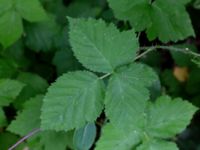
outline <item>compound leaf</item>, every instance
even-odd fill
[[[161,149],[168,150],[177,150],[176,144],[172,142],[168,142],[167,139],[171,138],[177,134],[183,131],[189,123],[197,108],[188,102],[184,101],[179,98],[173,100],[167,96],[162,96],[158,98],[156,102],[147,102],[150,104],[144,109],[140,113],[131,113],[133,121],[138,120],[138,115],[141,115],[140,119],[143,120],[143,126],[139,126],[139,128],[128,130],[125,126],[125,130],[115,125],[117,124],[112,124],[112,119],[110,119],[111,123],[105,126],[102,134],[100,139],[97,144],[96,150],[102,150],[106,148],[106,150],[119,149],[128,150],[132,149],[141,150],[157,150]],[[132,125],[138,126],[138,122],[133,122]],[[134,106],[132,105],[133,109],[137,109],[138,105]],[[124,119],[121,123],[128,123]],[[126,109],[131,106],[127,105]],[[128,74],[124,74],[125,77]],[[125,113],[124,116],[128,116]],[[177,120],[178,117],[178,122]]]
[[[182,40],[189,36],[194,36],[195,34],[188,13],[187,13],[184,5],[190,1],[188,0],[181,0],[177,1],[171,0],[156,0],[152,2],[149,2],[149,0],[117,0],[119,1],[113,0],[108,0],[109,2],[110,7],[113,9],[115,14],[117,18],[130,21],[134,28],[138,31],[146,30],[147,35],[149,40],[153,40],[157,38],[157,37],[163,42],[175,41]]]
[[[71,129],[78,128],[82,127],[85,123],[89,122],[93,122],[100,114],[103,108],[103,104],[104,88],[102,81],[98,77],[92,73],[84,71],[78,71],[76,72],[68,73],[58,78],[58,80],[49,88],[47,93],[44,99],[44,103],[42,109],[42,113],[41,117],[42,121],[42,129],[51,129],[59,131],[59,130],[63,130],[67,131]]]
[[[112,24],[107,25],[103,20],[87,19],[89,20],[83,19],[75,19],[69,18],[70,26],[70,31],[69,36],[71,45],[75,55],[82,64],[87,68],[97,72],[102,72],[107,73],[112,72],[117,67],[127,63],[131,62],[136,54],[136,50],[138,50],[138,43],[137,39],[133,30],[121,32]]]

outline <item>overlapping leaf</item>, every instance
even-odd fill
[[[54,44],[55,37],[59,34],[60,30],[60,27],[56,22],[54,18],[55,17],[51,17],[51,18],[45,21],[37,23],[31,24],[27,24],[25,28],[27,35],[26,42],[25,42],[27,46],[31,49],[35,51],[48,51],[55,47]]]
[[[18,114],[15,121],[14,119],[8,127],[7,130],[8,130],[13,133],[23,136],[27,134],[33,130],[39,128],[40,126],[40,111],[42,103],[43,96],[41,95],[39,95],[31,99],[25,103],[23,111],[19,113]]]
[[[22,72],[18,75],[17,80],[18,80],[26,85],[21,92],[17,98],[14,102],[14,106],[18,109],[22,108],[23,105],[25,101],[29,100],[30,98],[35,96],[39,94],[44,94],[46,91],[49,85],[48,85],[47,81],[38,75],[36,74],[24,72]]]
[[[15,100],[15,99],[19,94],[24,86],[24,84],[20,82],[15,80],[5,79],[1,79],[0,82],[0,106],[8,106],[11,102]]]
[[[68,49],[69,50],[61,50],[56,52],[52,62],[56,67],[57,74],[60,75],[69,71],[77,70],[81,66],[73,55],[72,51]]]
[[[83,19],[75,19],[69,18],[70,26],[70,42],[75,55],[77,58],[85,67],[94,71],[108,73],[113,72],[115,68],[124,64],[132,62],[135,56],[138,49],[138,42],[136,38],[135,34],[133,30],[121,32],[112,24],[107,25],[104,21],[100,20],[88,19],[89,20]]]
[[[0,44],[1,42],[4,47],[7,47],[12,44],[19,39],[23,32],[23,27],[21,18],[19,14],[14,11],[9,11],[4,13],[0,16]]]
[[[85,123],[89,122],[93,122],[100,114],[103,108],[103,103],[104,87],[102,81],[99,80],[97,76],[92,73],[88,72],[80,71],[76,71],[78,72],[64,74],[49,88],[47,93],[44,99],[44,103],[42,109],[42,116],[41,114],[42,123],[41,127],[45,130],[49,129],[58,130],[56,131],[63,130],[68,131],[68,130],[82,127]]]
[[[41,21],[47,18],[45,10],[44,10],[39,1],[40,0],[15,0],[15,5],[17,12],[19,12],[22,17],[27,20],[31,22],[34,22]]]
[[[37,74],[26,72],[22,72],[18,75],[17,80],[18,80],[29,86],[29,88],[36,93],[44,93],[49,85],[48,86],[48,82],[43,78]]]
[[[12,121],[10,125],[8,126],[7,130],[13,133],[17,134],[21,136],[24,136],[31,132],[31,131],[40,127],[40,118],[41,110],[43,95],[37,95],[36,97],[32,98],[28,101],[25,103],[24,108],[21,113],[20,111],[15,119],[17,120]],[[66,133],[67,132],[64,132],[44,131],[46,132],[41,132],[31,139],[30,139],[24,147],[27,146],[31,148],[32,149],[39,149],[43,147],[44,147],[45,150],[56,150],[54,149],[61,150],[65,150],[67,145],[69,145],[69,141],[71,137],[72,140],[72,136],[70,132]]]
[[[147,35],[149,40],[153,40],[157,38],[157,37],[163,42],[182,40],[189,36],[194,36],[195,34],[188,14],[185,9],[184,5],[188,3],[190,0],[181,0],[177,1],[171,0],[156,0],[152,2],[148,0],[108,0],[109,3],[111,8],[113,9],[115,14],[117,18],[125,20],[129,20],[135,29],[138,31],[146,30]]]
[[[9,59],[0,59],[0,78],[8,78],[12,76],[16,71],[17,70],[17,66],[15,62]]]
[[[47,18],[45,11],[40,4],[41,3],[37,0],[0,0],[0,43],[6,48],[11,45],[18,40],[21,36],[23,32],[22,18],[32,22],[44,20],[46,18]]]

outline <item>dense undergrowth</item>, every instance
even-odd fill
[[[100,150],[200,150],[200,116],[199,112],[200,102],[200,56],[199,52],[200,44],[200,0],[194,0],[106,0],[0,0],[0,150],[67,150],[87,150],[91,149]]]

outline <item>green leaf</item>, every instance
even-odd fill
[[[145,123],[137,129],[129,130],[124,126],[124,128],[120,128],[112,123],[112,119],[110,119],[111,124],[105,126],[103,132],[99,141],[98,141],[96,150],[106,149],[107,150],[119,149],[128,150],[132,149],[143,150],[158,150],[162,149],[171,150],[177,150],[176,144],[166,141],[168,140],[185,129],[189,123],[197,108],[188,102],[184,101],[179,98],[173,100],[167,96],[161,96],[154,102],[147,101],[149,104],[144,110],[139,113],[131,113],[133,121],[138,120],[138,116],[143,116],[139,118]],[[125,124],[130,123],[124,120],[120,124]],[[138,122],[135,122],[131,125],[138,126]],[[133,109],[137,109],[138,105],[134,106],[132,105]],[[124,113],[125,118],[127,119],[127,115]],[[127,104],[127,108],[129,107]]]
[[[27,85],[23,88],[23,89],[20,94],[17,98],[14,103],[14,106],[18,109],[22,108],[22,106],[24,103],[26,101],[32,97],[33,97],[39,94],[44,94],[46,91],[49,85],[48,85],[47,81],[43,78],[36,74],[26,72],[22,72],[18,75],[17,80]]]
[[[12,8],[12,4],[13,4],[12,0],[0,0],[0,15],[1,15],[5,12]]]
[[[109,6],[113,9],[115,16],[119,19],[125,20],[129,20],[136,30],[137,31],[141,31],[145,29],[151,23],[150,12],[151,5],[149,5],[149,1],[147,0],[117,0],[119,1],[112,0],[108,0],[109,4]],[[137,11],[137,15],[136,13]]]
[[[26,141],[26,147],[27,147],[31,150],[62,150],[66,150],[67,147],[72,149],[71,144],[72,146],[73,132],[74,131],[64,132],[46,131],[40,131],[37,135],[33,136]]]
[[[54,57],[53,60],[53,64],[56,66],[57,74],[60,75],[69,71],[78,70],[76,69],[80,68],[81,65],[78,63],[73,55],[72,51],[68,50],[61,50],[56,52]]]
[[[24,48],[24,40],[20,39],[11,46],[9,46],[6,50],[2,51],[2,55],[10,61],[10,63],[7,63],[12,65],[13,70],[12,72],[18,71],[16,69],[20,68],[22,71],[22,69],[26,69],[30,64],[30,60],[31,61],[27,56],[26,58],[25,52],[26,50]],[[7,77],[8,79],[8,76]]]
[[[17,66],[15,62],[9,59],[2,59],[4,58],[0,59],[0,78],[7,78],[12,77],[12,76],[17,70]]]
[[[19,140],[19,139],[20,138],[15,135],[8,132],[2,132],[4,133],[0,133],[0,149],[3,150],[7,150]],[[23,143],[19,145],[15,150],[20,150],[24,149],[24,145]]]
[[[105,104],[106,109],[105,110],[106,114],[110,120],[114,125],[127,130],[128,129],[134,129],[143,126],[143,116],[144,110],[146,106],[147,102],[147,101],[150,97],[149,96],[149,92],[147,88],[151,86],[157,79],[157,77],[153,70],[145,65],[141,64],[131,64],[130,66],[121,68],[117,72],[113,74],[109,82],[109,83],[106,95]]]
[[[128,20],[132,24],[134,28],[138,31],[146,30],[147,35],[149,40],[153,40],[157,38],[157,37],[163,42],[175,41],[182,40],[188,37],[189,36],[194,36],[195,34],[188,14],[186,11],[184,4],[188,3],[190,1],[188,0],[183,0],[185,1],[179,0],[180,1],[168,0],[156,0],[152,2],[148,0],[108,0],[110,6],[114,11],[116,17],[123,20]]]
[[[60,132],[48,131],[46,132],[47,131],[43,132],[42,133],[40,136],[40,143],[45,146],[44,150],[66,150],[66,148],[69,144],[70,137],[71,138],[72,138],[70,133],[68,132]]]
[[[20,16],[17,12],[13,11],[7,11],[1,16],[0,17],[0,43],[4,46],[2,47],[6,48],[11,45],[18,40],[21,36],[23,32],[23,28],[22,21]]]
[[[41,142],[40,144],[40,140],[39,136],[35,136],[37,137],[33,139],[33,137],[28,141],[27,142],[26,148],[27,147],[32,150],[44,150],[44,146]]]
[[[87,125],[82,128],[75,130],[73,140],[74,146],[76,150],[89,150],[93,144],[95,140],[96,134],[96,127],[94,123],[88,123]]]
[[[28,47],[33,50],[37,52],[42,50],[43,51],[47,51],[51,50],[54,46],[54,40],[56,36],[57,35],[58,35],[60,30],[60,26],[56,23],[54,17],[51,17],[51,18],[45,21],[37,23],[32,24],[28,24],[25,26],[26,34],[27,32],[26,40],[25,42]]]
[[[70,48],[69,40],[68,29],[69,31],[68,26],[64,26],[63,28],[62,26],[61,32],[56,36],[55,41],[55,46],[57,50],[69,50],[69,48],[72,53],[72,50]]]
[[[69,3],[71,4],[67,7],[66,12],[66,13],[68,16],[77,18],[80,17],[80,18],[85,17],[85,18],[92,17],[94,18],[95,17],[99,14],[101,13],[101,8],[99,7],[97,7],[93,5],[88,4],[88,3],[83,1],[81,2],[73,1],[75,2]]]
[[[42,123],[41,127],[45,130],[49,129],[58,130],[56,131],[63,130],[67,131],[75,128],[80,128],[88,122],[93,122],[100,114],[103,108],[103,104],[104,88],[102,81],[98,79],[98,77],[92,73],[84,71],[78,71],[76,72],[68,73],[58,78],[56,82],[50,86],[46,95],[44,99],[44,103],[42,109],[42,116],[41,114]]]
[[[40,0],[42,3],[44,7],[45,5],[45,10],[53,14],[55,14],[57,22],[63,25],[64,24],[65,26],[66,22],[66,19],[68,7],[68,4],[70,4],[73,2],[68,3],[66,8],[66,3],[61,0]]]
[[[148,38],[151,40],[156,39],[154,38],[159,37],[160,40],[164,42],[182,40],[190,36],[195,36],[195,34],[192,26],[191,21],[188,14],[185,9],[185,7],[178,2],[175,2],[172,0],[165,1],[165,2],[161,0],[157,0],[153,6],[155,12],[152,13],[153,23],[152,27],[150,27],[147,31]],[[172,6],[173,4],[173,7],[166,7],[168,6]]]
[[[22,18],[23,18],[31,22],[41,21],[47,18],[45,11],[40,4],[41,3],[37,0],[15,0],[11,1],[11,0],[6,1],[4,0],[0,0],[0,28],[0,42],[3,46],[5,48],[15,43],[21,36],[23,32]]]
[[[148,141],[144,143],[135,150],[162,150],[160,149],[165,150],[178,150],[178,148],[175,143],[166,141],[158,140],[152,140]]]
[[[17,12],[19,12],[22,17],[27,20],[31,22],[35,22],[40,21],[47,19],[47,15],[45,11],[39,1],[40,0],[15,0],[15,5]]]
[[[3,126],[7,125],[7,121],[6,117],[2,108],[0,108],[0,127],[5,127]]]
[[[95,150],[129,150],[138,144],[139,144],[140,140],[140,136],[138,132],[136,131],[128,132],[130,133],[124,132],[124,131],[117,128],[111,124],[107,124],[103,129],[103,131],[101,135],[100,139],[97,143]]]
[[[35,97],[30,99],[30,100],[25,103],[23,111],[18,113],[18,114],[15,121],[14,119],[8,127],[7,130],[11,132],[19,135],[22,136],[26,135],[31,132],[31,131],[40,127],[40,117],[41,111],[40,111],[42,103],[43,96],[41,95],[39,95]]]
[[[69,18],[70,26],[70,34],[69,32],[71,46],[78,60],[87,68],[94,71],[108,73],[113,72],[116,67],[132,62],[135,56],[138,49],[138,43],[137,39],[133,30],[121,32],[112,24],[107,25],[104,21],[100,20],[88,19],[89,20],[83,19],[75,19]]]
[[[148,122],[147,129],[146,129],[151,136],[162,138],[168,138],[174,136],[178,133],[182,132],[187,126],[190,122],[192,117],[197,110],[197,108],[191,104],[186,101],[181,100],[183,99],[177,98],[171,101],[171,98],[167,96],[163,96],[163,97],[158,98],[155,104],[151,104],[148,109]]]
[[[46,92],[47,87],[49,86],[47,81],[43,78],[40,76],[39,75],[27,72],[22,72],[18,75],[17,80],[20,80],[18,81],[22,82],[30,86],[31,86],[32,90],[36,92],[34,93],[42,93]]]
[[[24,86],[24,84],[20,82],[15,80],[5,79],[1,79],[0,82],[0,106],[8,106],[11,102],[15,100],[15,99],[19,94]]]

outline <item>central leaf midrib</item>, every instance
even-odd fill
[[[113,69],[112,65],[106,57],[107,56],[104,56],[102,52],[92,41],[87,35],[86,37],[87,33],[86,35],[82,29],[80,30],[81,32],[89,42],[90,44],[91,42],[91,44],[97,52],[103,59],[107,64],[112,71]]]
[[[84,92],[84,94],[87,90],[88,92],[88,89],[92,87],[91,85],[94,85],[96,81],[97,83],[98,79],[95,79],[94,81],[88,84],[84,83],[84,85],[87,85],[83,88],[79,88],[81,89],[79,90],[73,95],[73,99],[70,101],[69,105],[74,107],[75,103],[75,100],[78,99],[76,98],[80,96],[80,93]],[[69,107],[65,107],[63,114],[64,114],[64,118],[66,118],[65,115],[66,117],[65,112],[67,112],[68,108]]]

